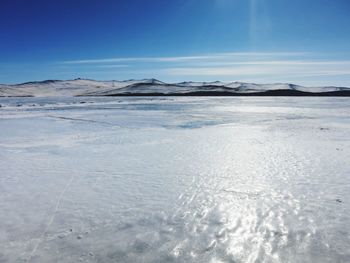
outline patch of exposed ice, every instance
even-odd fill
[[[1,99],[0,121],[0,262],[7,262],[273,262],[348,262],[350,257],[350,243],[349,168],[347,164],[350,157],[350,107],[346,98],[94,98],[89,98],[90,103],[79,103],[86,98],[64,98],[57,100],[39,98]]]

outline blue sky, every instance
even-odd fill
[[[121,80],[133,78],[155,78],[171,82],[189,80],[199,80],[248,81],[261,83],[272,82],[288,82],[307,85],[335,85],[350,86],[350,0],[157,0],[62,0],[58,1],[42,0],[0,0],[0,83],[16,83],[33,80],[87,78],[103,80],[114,79]]]

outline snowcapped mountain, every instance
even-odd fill
[[[0,96],[5,97],[27,96],[44,97],[67,96],[99,96],[154,95],[152,96],[161,95],[206,96],[246,96],[250,95],[265,96],[325,96],[350,96],[350,88],[340,87],[305,87],[297,85],[285,83],[264,84],[260,84],[240,82],[229,82],[227,83],[218,81],[212,82],[193,82],[167,83],[154,79],[133,80],[119,81],[100,81],[85,79],[76,79],[74,80],[50,80],[34,82],[29,82],[13,85],[0,85]]]

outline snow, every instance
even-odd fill
[[[67,98],[0,98],[0,262],[228,262],[350,262],[350,194],[349,190],[350,126],[350,107],[347,98],[168,98],[164,97],[150,98],[71,97]]]
[[[24,96],[47,97],[54,97],[61,96],[65,97],[76,96],[84,94],[88,94],[94,92],[102,92],[107,90],[123,88],[129,85],[132,85],[136,83],[152,83],[152,80],[144,79],[146,80],[138,80],[116,81],[99,81],[83,79],[77,79],[73,80],[68,80],[64,81],[58,80],[51,80],[39,82],[30,82],[21,84],[13,85],[0,85],[0,96]],[[159,84],[154,81],[153,83]]]
[[[155,79],[132,80],[122,81],[100,81],[81,79],[73,80],[50,80],[39,82],[31,82],[14,85],[0,85],[0,96],[5,97],[27,96],[42,97],[61,97],[84,96],[95,96],[116,95],[125,93],[132,94],[138,93],[139,94],[155,93],[168,94],[173,93],[184,94],[190,92],[214,91],[225,92],[239,92],[243,93],[258,92],[263,92],[271,90],[296,90],[308,92],[320,92],[341,91],[343,90],[350,91],[350,88],[338,87],[304,87],[292,84],[285,83],[265,84],[259,84],[239,82],[229,82],[227,83],[218,81],[212,82],[195,82],[165,83]]]

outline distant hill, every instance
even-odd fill
[[[100,81],[85,79],[77,79],[73,80],[49,80],[10,85],[0,85],[0,97],[20,97],[31,96],[35,97],[76,96],[350,96],[350,88],[329,86],[321,87],[305,87],[293,84],[284,83],[264,84],[260,84],[240,82],[222,82],[218,81],[212,82],[191,82],[167,83],[154,79],[133,80],[119,81]]]

